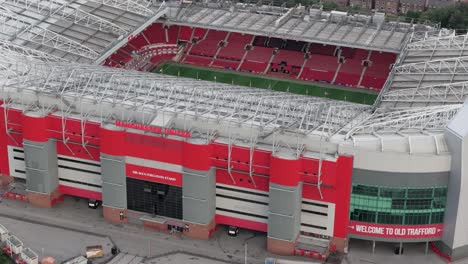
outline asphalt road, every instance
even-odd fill
[[[8,200],[4,199],[0,206],[0,222],[16,234],[26,244],[41,255],[44,247],[44,254],[53,256],[59,259],[66,259],[82,253],[86,246],[92,244],[102,244],[107,246],[114,243],[125,253],[144,257],[148,260],[161,260],[157,263],[204,263],[208,264],[233,263],[244,263],[244,243],[248,242],[248,264],[263,264],[266,257],[278,257],[266,252],[266,234],[247,230],[240,230],[238,237],[228,237],[223,227],[209,240],[195,240],[168,235],[154,231],[144,229],[142,225],[131,224],[125,225],[110,224],[104,220],[100,209],[94,210],[88,208],[86,200],[67,197],[64,202],[59,203],[55,208],[49,209],[37,208],[23,202]],[[441,264],[446,263],[431,251],[425,256],[423,243],[413,244],[405,244],[405,251],[403,256],[393,255],[393,245],[389,243],[378,243],[372,255],[371,241],[351,240],[349,246],[349,253],[342,263],[351,264],[396,264]],[[468,264],[468,260],[463,260],[455,263],[460,264]]]

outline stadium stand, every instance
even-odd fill
[[[385,52],[369,52],[368,50],[291,40],[216,30],[174,25],[165,25],[161,23],[154,23],[109,58],[105,65],[116,67],[139,69],[146,68],[148,63],[154,66],[159,64],[158,60],[166,60],[171,59],[179,63],[260,74],[264,74],[306,81],[324,82],[349,87],[358,87],[376,90],[381,90],[396,58],[396,54]],[[182,49],[180,57],[173,53],[163,57],[159,51],[140,53],[144,48],[155,44],[166,44],[179,45]],[[147,58],[153,53],[155,58]],[[139,65],[143,61],[144,68]]]
[[[254,36],[245,34],[245,35],[238,33],[232,32],[229,36],[227,40],[226,46],[220,49],[220,51],[217,56],[217,58],[232,60],[240,61],[244,55],[246,51],[245,46],[249,44],[253,41],[253,37]]]

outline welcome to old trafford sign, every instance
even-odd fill
[[[412,238],[433,238],[442,237],[443,224],[414,225],[393,225],[379,224],[369,223],[354,221],[350,221],[348,227],[348,233],[357,235],[378,237],[395,238],[411,239]]]

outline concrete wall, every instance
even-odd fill
[[[440,172],[414,173],[396,172],[390,172],[367,170],[355,168],[353,170],[353,183],[360,184],[383,186],[392,187],[418,187],[423,188],[423,187],[446,186],[448,185],[450,171]]]
[[[26,175],[27,190],[33,192],[49,194],[56,190],[58,186],[58,178],[57,155],[55,140],[49,140],[45,142],[37,142],[26,140],[23,141],[24,151]]]
[[[464,257],[468,257],[468,212],[465,203],[468,199],[468,174],[468,102],[464,106],[460,111],[455,118],[451,121],[446,130],[447,143],[452,154],[452,159],[451,170],[448,188],[447,203],[444,220],[444,227],[442,241],[445,245],[444,249],[449,251],[448,253],[452,256],[452,260],[456,260]]]
[[[127,208],[126,178],[125,169],[125,157],[119,156],[115,156],[101,153],[101,171],[103,183],[102,184],[102,191],[103,205],[118,208]]]
[[[188,222],[200,224],[209,224],[213,219],[215,214],[216,198],[216,186],[215,169],[212,168],[208,171],[201,171],[184,168],[183,171],[183,184],[182,188],[183,196],[183,219]]]
[[[373,171],[381,171],[389,173],[424,173],[445,172],[450,171],[450,155],[444,154],[439,155],[431,154],[427,155],[419,154],[413,154],[393,152],[387,151],[383,152],[376,150],[372,150],[345,145],[340,145],[339,153],[353,155],[354,157],[354,168]]]
[[[270,197],[268,223],[268,237],[281,240],[290,241],[295,241],[299,233],[300,229],[302,194],[302,186],[301,182],[298,186],[287,186],[270,183]]]

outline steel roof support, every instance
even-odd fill
[[[362,133],[395,133],[404,130],[415,131],[434,130],[443,131],[449,122],[456,114],[463,104],[455,104],[451,105],[419,108],[410,108],[403,110],[399,110],[387,111],[384,109],[377,111],[359,125],[355,126],[346,134],[346,138]]]
[[[143,16],[144,17],[149,17],[153,15],[154,13],[153,11],[144,6],[143,6],[132,0],[88,0],[94,2],[108,6],[118,9],[126,11]]]
[[[56,0],[3,0],[5,2],[14,6],[52,17],[69,21],[73,23],[100,31],[113,33],[117,35],[122,35],[128,33],[124,29],[104,19],[72,6],[72,2],[66,3],[60,2]]]
[[[98,55],[95,51],[81,44],[54,32],[36,25],[32,25],[18,17],[14,13],[6,12],[0,12],[0,33],[10,36],[15,36],[18,38],[49,47],[91,59],[95,59]]]

